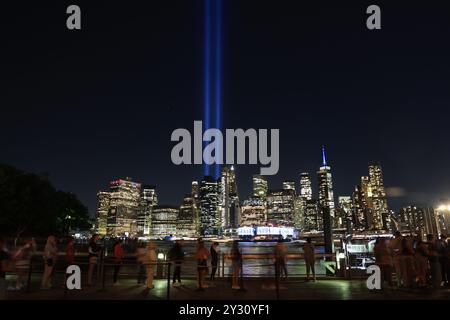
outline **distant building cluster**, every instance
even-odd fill
[[[396,213],[392,211],[388,207],[381,165],[375,162],[368,165],[368,175],[361,177],[360,184],[356,185],[351,196],[339,196],[335,203],[331,167],[327,161],[325,148],[322,148],[322,164],[316,173],[318,191],[316,196],[312,189],[312,185],[309,173],[304,172],[299,175],[299,190],[295,181],[283,181],[281,189],[269,189],[268,182],[264,176],[254,174],[252,195],[245,199],[239,197],[234,167],[223,166],[219,179],[207,175],[200,181],[192,181],[191,193],[185,195],[180,205],[159,205],[155,186],[145,185],[134,182],[129,178],[112,181],[108,191],[102,191],[97,194],[97,229],[99,234],[109,236],[140,236],[163,237],[167,236],[192,237],[212,235],[233,235],[238,227],[285,227],[303,232],[323,231],[327,223],[331,225],[331,229],[340,230],[349,234],[365,232],[391,232],[396,230],[418,234],[430,234],[446,233],[450,222],[447,214],[450,210],[437,210],[412,206],[405,207]]]

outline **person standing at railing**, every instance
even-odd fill
[[[286,280],[288,275],[286,263],[287,256],[286,253],[286,248],[284,244],[282,239],[279,239],[275,247],[275,254],[276,265],[278,269],[278,274],[282,280]]]
[[[36,244],[34,239],[30,239],[25,242],[21,246],[14,255],[13,259],[15,260],[15,266],[17,274],[16,284],[15,289],[20,290],[25,286],[26,278],[28,274],[30,268],[31,260],[33,255],[36,250]]]
[[[303,247],[304,257],[306,266],[306,270],[307,276],[306,281],[310,281],[310,273],[312,270],[313,280],[314,281],[316,281],[315,266],[315,247],[312,243],[312,242],[311,238],[307,238],[307,242]]]
[[[5,299],[6,289],[6,277],[7,263],[9,259],[9,256],[4,247],[4,243],[3,239],[0,238],[0,300],[4,300]]]
[[[182,285],[181,284],[181,266],[184,259],[184,253],[182,249],[182,246],[180,241],[176,241],[168,253],[168,258],[174,265],[173,281],[172,284],[174,287]]]
[[[441,266],[439,262],[439,256],[438,249],[435,242],[434,237],[431,233],[427,235],[428,257],[430,267],[430,271],[432,286],[436,289],[441,287],[442,278],[441,275]]]
[[[241,253],[239,249],[239,245],[238,241],[234,240],[230,254],[230,256],[232,264],[232,289],[240,289],[239,281],[239,276],[240,272],[242,272],[241,268],[242,264],[242,257]]]
[[[64,278],[63,287],[66,287],[67,273],[66,274],[67,269],[69,266],[74,264],[75,260],[75,248],[74,246],[75,240],[72,236],[68,236],[66,241],[67,241],[66,245],[65,254],[65,267]]]
[[[56,240],[55,236],[51,235],[50,235],[47,240],[44,251],[44,271],[41,285],[41,289],[50,289],[51,287],[51,283],[50,279],[53,271],[57,256],[57,249]]]
[[[157,247],[155,242],[152,241],[147,244],[147,249],[143,257],[143,265],[145,265],[147,270],[147,273],[146,290],[149,290],[154,288],[153,284],[154,268],[155,265],[157,261],[156,249]]]
[[[219,244],[218,242],[214,242],[211,246],[210,250],[211,260],[211,265],[212,269],[210,279],[211,281],[214,280],[216,272],[218,267],[219,255],[220,251],[219,248]]]
[[[376,263],[379,267],[381,271],[382,281],[382,287],[384,286],[384,282],[388,282],[389,287],[392,287],[392,256],[389,247],[388,247],[385,239],[381,237],[377,237],[374,249]]]
[[[136,251],[138,267],[138,273],[137,284],[143,284],[146,280],[146,267],[143,262],[146,254],[146,249],[145,244],[144,242],[140,242]]]
[[[75,260],[75,250],[74,243],[75,245],[75,240],[72,236],[68,236],[70,237],[67,237],[67,242],[66,246],[65,255],[66,268],[71,265],[74,264]]]
[[[93,284],[92,280],[93,276],[94,270],[98,262],[98,259],[101,248],[97,243],[97,242],[99,238],[98,234],[94,234],[91,238],[88,249],[88,257],[89,261],[88,276],[88,286],[92,286]]]
[[[403,277],[402,270],[404,269],[403,266],[402,245],[402,241],[403,237],[401,233],[397,230],[394,235],[394,240],[393,238],[390,242],[390,247],[393,257],[393,261],[396,278],[398,287],[400,287],[404,284],[402,283]]]
[[[203,291],[204,289],[204,278],[208,271],[208,268],[207,261],[210,254],[208,250],[205,248],[204,244],[203,239],[199,238],[197,242],[197,249],[195,257],[196,257],[197,265],[197,283],[198,287],[197,290],[199,291]]]
[[[428,259],[428,248],[426,243],[422,241],[421,237],[419,235],[416,240],[416,245],[414,257],[417,274],[417,282],[419,287],[424,288],[427,286],[427,281]]]
[[[119,285],[118,281],[118,276],[123,259],[124,253],[124,252],[121,239],[119,239],[114,243],[113,247],[114,267],[113,282],[113,286],[115,286]]]
[[[402,238],[402,278],[403,286],[408,289],[412,289],[414,285],[414,281],[416,278],[416,273],[414,259],[414,255],[413,240],[411,236],[407,236]]]

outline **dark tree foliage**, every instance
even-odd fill
[[[87,207],[82,204],[74,194],[60,191],[57,191],[47,179],[38,175],[22,171],[11,166],[0,164],[0,233],[5,236],[13,236],[18,237],[22,235],[45,236],[49,234],[64,235],[71,229],[87,229],[90,227],[88,211]]]

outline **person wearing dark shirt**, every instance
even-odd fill
[[[113,282],[113,286],[117,286],[118,284],[118,276],[120,269],[121,265],[123,261],[124,252],[121,239],[118,239],[115,243],[113,247],[114,267]]]
[[[95,267],[96,267],[98,260],[99,254],[101,250],[101,249],[97,244],[99,237],[97,234],[94,234],[91,239],[89,244],[88,253],[89,260],[88,279],[88,286],[92,286],[92,279]]]
[[[447,236],[443,234],[437,242],[437,248],[439,256],[439,262],[441,266],[441,272],[443,284],[448,287],[450,280],[450,276],[448,273],[448,266],[447,268],[448,262],[448,258],[446,253],[447,241]]]
[[[173,281],[172,285],[175,287],[181,285],[181,266],[184,259],[184,253],[182,249],[181,243],[180,241],[176,241],[171,249],[169,250],[168,255],[169,260],[174,264],[174,268]]]
[[[430,267],[430,271],[432,284],[434,288],[439,288],[441,285],[442,278],[441,277],[441,266],[439,262],[439,256],[435,241],[433,235],[429,234],[427,236],[428,254],[428,258]]]
[[[215,279],[215,275],[218,267],[219,255],[219,244],[218,242],[214,242],[211,247],[210,249],[211,259],[211,265],[212,269],[210,279],[213,280]]]

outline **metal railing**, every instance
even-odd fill
[[[245,291],[245,278],[255,277],[255,274],[249,273],[245,273],[245,269],[250,267],[268,271],[264,275],[260,274],[256,275],[258,277],[271,278],[275,280],[276,298],[279,299],[280,281],[280,267],[275,259],[273,254],[268,253],[266,254],[241,254],[239,277],[239,284],[241,291]],[[120,266],[119,277],[128,276],[132,276],[138,278],[141,274],[139,269],[143,266],[149,266],[138,262],[135,254],[130,254],[125,256],[121,263],[116,263],[113,257],[108,257],[102,252],[99,256],[99,260],[96,266],[96,280],[101,279],[101,286],[100,291],[106,291],[106,279],[108,275],[112,276],[115,267]],[[167,279],[166,295],[166,299],[170,301],[171,275],[171,270],[172,262],[164,260],[159,260],[151,265],[156,266],[156,275],[155,279]],[[43,258],[36,254],[31,258],[27,278],[26,289],[27,293],[31,291],[32,274],[42,274],[44,263]],[[219,257],[217,268],[218,273],[217,278],[232,278],[232,272],[231,259],[228,253],[222,253]],[[189,259],[193,256],[187,256],[185,261],[182,263],[184,279],[185,278],[193,275],[187,271],[191,268],[197,269],[197,260]],[[316,254],[316,261],[334,260],[335,255],[329,254]],[[64,275],[64,285],[66,274],[66,268],[61,268],[61,263],[55,263],[54,274],[60,274]],[[289,261],[304,259],[302,254],[291,253],[286,255]],[[91,264],[87,261],[75,261],[73,264],[86,268]],[[257,260],[269,260],[268,263],[251,264],[247,262]],[[305,266],[301,263],[289,263],[289,267]],[[78,260],[86,258],[88,254],[77,254]],[[69,290],[65,284],[64,286],[64,296],[68,295]],[[291,277],[297,277],[300,275],[306,275],[303,273],[290,274]]]

